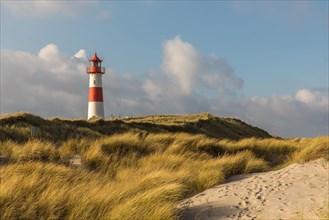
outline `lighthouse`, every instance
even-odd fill
[[[105,68],[101,67],[102,59],[98,58],[96,51],[93,56],[90,60],[89,58],[90,66],[91,67],[87,67],[86,70],[87,74],[89,74],[89,90],[88,111],[88,119],[92,118],[94,116],[104,118],[103,94],[102,83],[102,76],[105,72]]]

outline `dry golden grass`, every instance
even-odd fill
[[[160,115],[142,116],[123,118],[124,121],[129,122],[137,122],[152,123],[166,125],[181,125],[192,122],[197,122],[200,120],[206,120],[211,119],[214,117],[208,113],[198,113],[200,114],[180,115]]]
[[[87,137],[90,139],[95,139],[109,135],[118,134],[129,132],[152,133],[158,134],[172,132],[195,134],[203,134],[209,137],[219,138],[223,139],[228,138],[238,140],[249,137],[266,138],[272,137],[266,131],[247,124],[237,119],[229,118],[220,118],[206,113],[191,115],[169,116],[165,115],[125,118],[117,118],[106,120],[93,119],[88,121],[80,119],[64,119],[56,118],[46,119],[24,112],[20,112],[15,114],[0,116],[0,141],[11,140],[18,142],[24,142],[31,138],[31,128],[37,129],[32,137],[44,140],[51,141],[55,143],[60,143],[71,139]]]
[[[321,136],[323,137],[318,137],[310,139],[308,138],[304,138],[300,140],[296,141],[298,150],[291,157],[291,161],[294,162],[305,162],[316,159],[322,156],[324,156],[326,160],[328,160],[329,162],[329,137],[327,136]]]
[[[7,162],[0,166],[1,175],[0,204],[1,219],[178,219],[180,214],[177,206],[181,200],[217,184],[223,183],[225,179],[233,175],[245,173],[267,171],[296,162],[303,162],[323,157],[328,160],[329,146],[328,137],[320,137],[312,139],[270,139],[248,138],[239,140],[219,139],[202,134],[179,133],[175,132],[154,133],[128,130],[119,134],[111,135],[106,135],[95,130],[88,130],[88,124],[85,128],[90,136],[68,138],[57,141],[52,138],[37,137],[32,139],[14,141],[13,139],[1,141],[0,154]],[[83,164],[79,167],[70,166],[70,159],[75,155],[80,155]],[[56,135],[60,138],[63,133],[57,131]],[[34,118],[34,124],[41,122]],[[84,121],[77,121],[85,126]],[[58,126],[67,126],[66,123]]]

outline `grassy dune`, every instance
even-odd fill
[[[126,119],[125,120],[93,121],[55,119],[47,120],[25,113],[12,116],[2,116],[0,123],[1,144],[0,153],[3,163],[0,167],[1,172],[0,211],[2,219],[177,219],[181,214],[176,207],[181,200],[217,184],[223,183],[227,177],[237,174],[273,170],[294,162],[304,162],[322,157],[329,159],[329,144],[328,137],[289,139],[281,139],[270,137],[266,132],[235,119],[220,119],[207,114],[187,116],[155,116]],[[192,129],[197,123],[213,119],[212,123],[223,120],[234,125],[225,129],[229,135],[235,128],[238,135],[225,138],[217,137],[206,125]],[[70,165],[70,159],[75,155],[80,155],[83,164],[77,168]],[[29,126],[39,127],[36,137],[30,138]],[[172,126],[181,127],[179,131],[171,131]],[[152,127],[159,129],[153,132]],[[262,138],[260,134],[269,136]]]
[[[109,135],[126,133],[127,132],[161,133],[176,132],[182,132],[192,134],[203,134],[207,136],[221,139],[226,138],[237,140],[248,137],[267,138],[272,137],[267,132],[263,130],[245,123],[237,119],[229,118],[219,118],[206,113],[191,115],[172,116],[164,115],[140,117],[122,118],[112,118],[104,121],[95,119],[88,121],[81,119],[72,120],[68,119],[52,118],[48,120],[25,112],[0,116],[0,141],[11,140],[24,142],[30,138],[30,127],[32,126],[37,128],[36,136],[40,139],[47,140],[58,143],[69,139],[86,137],[94,139]]]

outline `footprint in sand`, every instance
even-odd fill
[[[249,198],[247,197],[243,198],[245,199],[240,200],[239,205],[243,207],[245,207],[249,205],[250,203]]]
[[[240,206],[234,206],[234,208],[239,209],[240,209]],[[240,203],[239,202],[239,204],[240,204]]]

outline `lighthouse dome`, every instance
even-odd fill
[[[89,58],[89,62],[102,62],[103,60],[98,57],[96,52],[95,52],[93,57],[90,59]]]

